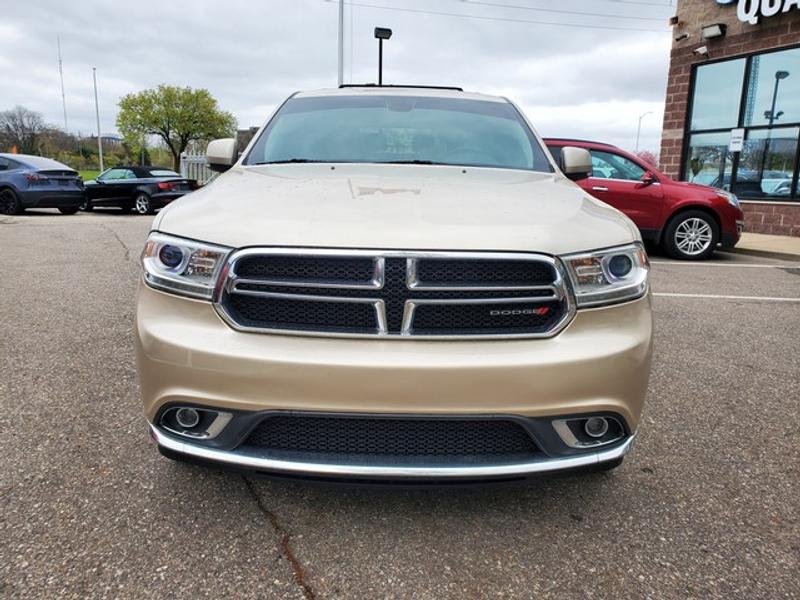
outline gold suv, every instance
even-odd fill
[[[561,172],[520,110],[506,99],[445,88],[361,86],[294,94],[281,105],[237,159],[234,139],[211,141],[206,154],[210,168],[226,172],[204,188],[174,202],[157,215],[143,253],[136,323],[137,358],[144,408],[153,438],[165,456],[277,474],[347,479],[507,479],[572,468],[606,469],[619,465],[635,438],[649,378],[652,328],[647,259],[636,227],[621,213],[586,194],[570,180],[592,170],[588,151],[564,147]]]

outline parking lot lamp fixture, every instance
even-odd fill
[[[382,85],[382,49],[383,41],[391,38],[392,34],[392,30],[388,28],[384,28],[376,27],[374,31],[375,38],[379,40],[379,52],[378,85]]]

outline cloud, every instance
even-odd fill
[[[337,3],[323,0],[228,0],[224,2],[139,0],[134,6],[97,0],[67,3],[60,0],[43,0],[33,3],[12,3],[4,7],[0,38],[0,110],[19,104],[43,113],[50,123],[63,125],[56,38],[61,37],[69,130],[87,132],[95,130],[92,67],[97,67],[102,131],[114,131],[118,99],[124,94],[163,83],[208,88],[226,110],[233,112],[242,127],[261,124],[274,107],[293,90],[335,86],[337,65]],[[375,25],[392,27],[395,35],[385,46],[385,80],[389,82],[462,85],[466,89],[505,94],[519,103],[542,133],[605,139],[632,148],[638,115],[649,110],[657,113],[643,121],[642,146],[657,150],[666,81],[670,36],[663,22],[669,9],[662,5],[625,5],[625,14],[661,20],[655,21],[559,14],[479,5],[461,0],[353,0],[359,6],[347,7],[345,71],[348,81],[375,81],[377,45],[371,33]],[[563,0],[558,9],[622,15],[621,4],[607,0]],[[497,21],[374,8],[368,5],[509,19]],[[625,31],[534,24],[518,21],[533,20],[633,29]],[[503,2],[489,0],[497,4],[527,5],[521,0]],[[557,6],[538,1],[537,6]]]

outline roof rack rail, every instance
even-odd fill
[[[388,84],[383,84],[379,85],[374,83],[366,83],[362,84],[341,84],[337,87],[342,88],[373,87],[396,88],[430,89],[450,90],[463,92],[463,88],[455,86],[445,86],[423,85],[410,85]]]

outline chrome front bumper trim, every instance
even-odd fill
[[[204,447],[179,441],[162,433],[151,424],[150,429],[153,440],[161,447],[194,458],[216,462],[227,466],[304,476],[403,479],[412,478],[487,478],[520,476],[586,467],[621,458],[630,451],[635,438],[635,433],[621,445],[608,450],[568,457],[513,464],[446,467],[415,467],[350,465],[286,461]]]

